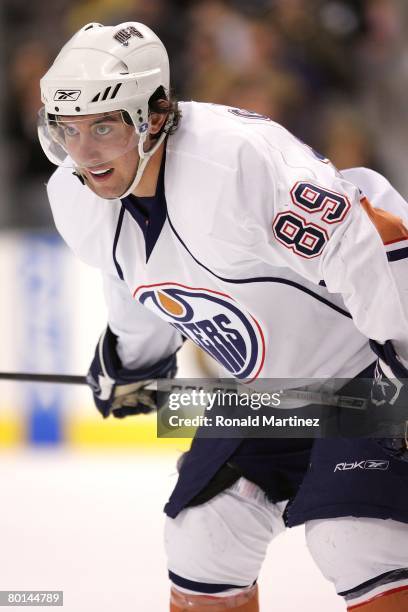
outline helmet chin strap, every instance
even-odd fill
[[[135,189],[139,183],[141,179],[148,162],[163,142],[167,134],[164,131],[154,145],[149,151],[145,151],[144,148],[147,133],[141,134],[138,145],[139,163],[133,180],[126,191],[121,195],[117,197],[122,198],[126,197],[132,193]]]
[[[152,148],[148,151],[144,151],[144,145],[146,141],[147,132],[141,133],[138,145],[139,161],[137,170],[134,178],[130,185],[123,195],[117,196],[120,198],[126,197],[132,193],[139,183],[143,173],[149,160],[158,149],[165,139],[173,123],[174,113],[170,112],[168,116],[162,133]]]

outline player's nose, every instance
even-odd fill
[[[90,134],[85,132],[80,134],[75,145],[75,150],[71,152],[75,162],[84,167],[92,167],[100,164],[103,160],[103,152],[101,144],[96,141]]]

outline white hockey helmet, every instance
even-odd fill
[[[120,147],[107,147],[111,155],[119,156],[131,148],[138,147],[140,162],[133,181],[121,198],[131,192],[139,181],[148,160],[161,144],[172,121],[172,115],[168,119],[165,129],[153,148],[146,152],[144,148],[148,127],[148,100],[161,85],[167,96],[169,89],[169,62],[165,47],[152,30],[143,24],[135,22],[127,22],[114,26],[104,26],[98,23],[90,23],[79,30],[63,47],[51,67],[40,82],[42,100],[44,105],[39,114],[38,131],[41,144],[45,153],[52,163],[75,168],[80,171],[81,161],[70,158],[71,152],[64,145],[64,138],[59,127],[60,119],[68,117],[73,132],[72,124],[86,120],[86,116],[119,112],[124,124],[132,124],[131,136],[122,139]],[[111,160],[98,158],[94,165],[104,164]]]

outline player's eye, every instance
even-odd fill
[[[106,124],[99,124],[95,126],[95,131],[96,135],[100,136],[104,136],[110,134],[112,130],[112,127]]]
[[[77,135],[78,134],[78,130],[75,127],[71,126],[64,126],[63,129],[64,135],[67,137],[73,137]]]

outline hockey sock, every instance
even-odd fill
[[[232,612],[259,612],[258,591],[257,584],[252,587],[237,594],[225,597],[220,597],[204,595],[195,595],[179,591],[172,586],[171,593],[170,612],[223,612],[227,611]]]
[[[367,602],[348,607],[348,612],[407,612],[408,608],[408,587],[402,587],[402,589],[395,589],[377,596],[367,601]]]

